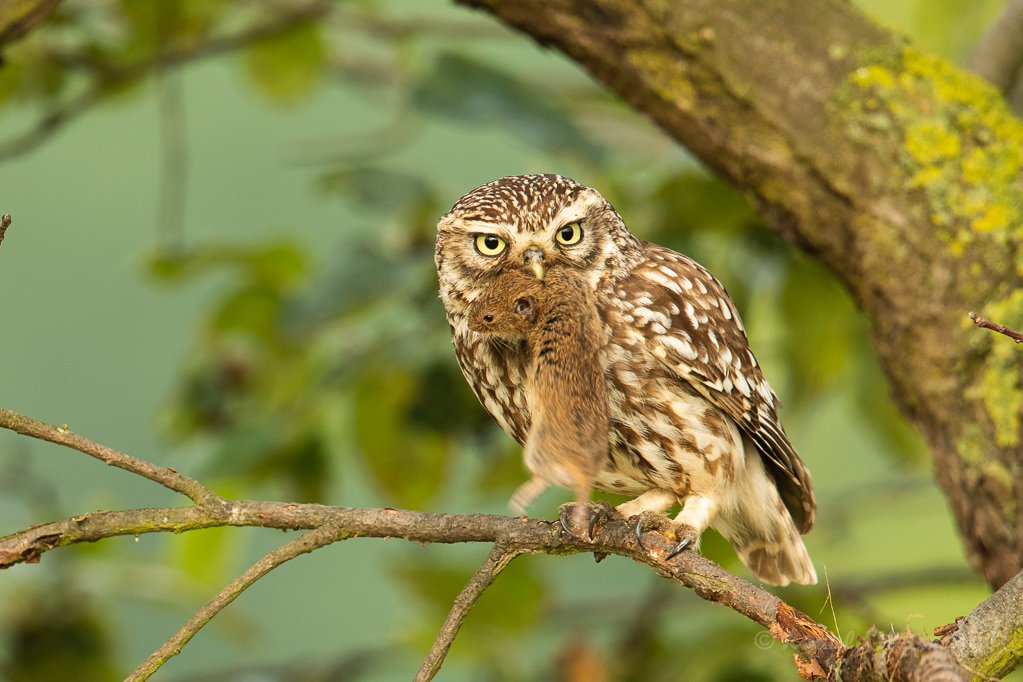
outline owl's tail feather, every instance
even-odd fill
[[[779,537],[772,540],[761,537],[744,538],[742,543],[733,538],[732,544],[741,561],[758,580],[771,585],[784,586],[792,582],[803,584],[817,584],[817,577],[814,567],[803,542],[790,519],[786,519],[788,528],[780,529]]]

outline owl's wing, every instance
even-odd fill
[[[624,301],[625,321],[644,337],[651,353],[683,381],[688,382],[713,404],[732,418],[757,446],[798,529],[804,534],[812,528],[816,509],[809,472],[789,441],[776,413],[777,399],[751,353],[738,313],[722,285],[704,268],[687,257],[657,245],[647,243],[642,247],[647,260],[634,268],[629,276],[616,285],[616,294]]]

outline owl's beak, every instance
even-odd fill
[[[523,253],[523,259],[524,265],[530,268],[538,280],[543,280],[545,275],[545,269],[544,265],[545,253],[542,249],[534,247],[526,249]]]

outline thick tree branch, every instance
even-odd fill
[[[439,670],[468,612],[482,594],[493,582],[496,576],[520,553],[508,550],[496,543],[486,560],[455,600],[454,604],[426,658],[414,678],[414,682],[428,682],[433,679]]]
[[[893,385],[894,398],[931,445],[938,480],[947,495],[973,566],[996,588],[1023,569],[1023,467],[1018,466],[1023,445],[1018,405],[1023,395],[1023,372],[1018,362],[966,332],[956,311],[986,306],[977,312],[1010,325],[1021,306],[1023,225],[1023,124],[1009,113],[999,93],[977,77],[922,52],[875,24],[845,0],[691,1],[676,3],[624,0],[458,0],[488,12],[546,46],[562,51],[670,134],[751,200],[773,229],[838,275],[870,319],[875,350]]]
[[[1022,571],[965,617],[960,619],[950,628],[941,628],[941,643],[968,668],[990,677],[1001,678],[1014,670],[1023,657],[1023,573]]]

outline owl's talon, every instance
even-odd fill
[[[667,556],[665,560],[669,560],[673,558],[682,552],[693,543],[690,537],[685,537],[677,544]]]
[[[585,539],[590,543],[594,542],[595,532],[598,528],[614,518],[622,518],[614,507],[604,502],[596,502],[594,503],[568,503],[562,506],[559,511],[559,520],[565,531],[578,538]],[[582,527],[583,514],[587,515],[585,525],[587,530],[585,538],[576,532],[572,527]]]
[[[563,505],[559,511],[559,522],[564,531],[575,537],[579,537],[571,527],[568,518],[567,509],[571,505]]]

